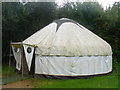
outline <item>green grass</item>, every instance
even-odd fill
[[[2,67],[2,78],[8,77],[11,76],[16,76],[17,74],[15,71],[15,67],[10,67],[10,68],[6,66],[7,67]]]
[[[29,77],[24,76],[23,78],[21,74],[17,74],[15,71],[15,67],[13,67],[13,66],[9,68],[10,67],[5,66],[7,67],[3,66],[5,67],[2,67],[2,84],[4,85],[10,83],[14,83],[12,82],[16,83],[15,82],[28,79],[29,81]]]
[[[86,78],[82,79],[72,79],[68,80],[60,79],[31,79],[32,81],[33,86],[35,86],[37,88],[118,88],[118,68],[120,68],[120,64],[119,67],[117,63],[112,64],[114,65],[114,69],[113,72],[107,75],[100,76],[96,76],[91,78],[84,79]]]

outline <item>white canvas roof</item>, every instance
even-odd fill
[[[51,23],[45,27],[29,37],[22,42],[24,44],[37,46],[36,51],[35,53],[41,55],[51,55],[68,56],[74,56],[95,55],[105,55],[103,56],[111,55],[112,53],[111,46],[105,41],[90,31],[86,28],[74,21],[69,19],[65,19],[61,18],[63,19],[56,20]]]

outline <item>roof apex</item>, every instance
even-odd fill
[[[64,23],[69,22],[71,22],[79,26],[79,23],[71,19],[65,18],[60,18],[62,19],[57,19],[53,21],[53,22],[57,24],[57,27],[56,32],[57,32],[59,27]]]

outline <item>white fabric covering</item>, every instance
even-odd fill
[[[70,22],[66,22],[62,24],[61,24],[56,33],[57,24],[53,22],[37,32],[22,42],[25,44],[33,45],[37,46],[36,50],[36,54],[43,55],[49,55],[70,56],[78,56],[91,55],[89,56],[95,55],[99,56],[103,55],[104,56],[111,55],[112,53],[111,46],[105,41],[90,31],[84,27],[80,25],[76,25],[75,23]]]
[[[19,47],[15,47],[15,45],[12,45],[12,49],[16,62],[16,69],[19,70],[21,69],[21,49]],[[15,48],[17,48],[17,52],[15,52]]]
[[[51,75],[68,76],[76,76],[89,75],[102,74],[107,73],[111,71],[112,71],[112,56],[91,56],[75,57],[62,57],[50,56],[52,57],[48,56],[36,56],[35,65],[35,74],[44,74]]]
[[[30,71],[32,61],[34,49],[35,48],[27,45],[23,45],[25,54],[26,59],[29,70]],[[30,52],[32,53],[28,53],[27,50],[28,47],[30,47],[32,51]]]

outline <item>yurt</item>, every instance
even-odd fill
[[[60,77],[75,77],[88,76],[95,75],[106,74],[112,71],[112,51],[111,47],[108,43],[98,36],[92,32],[75,21],[70,19],[64,18],[60,18],[62,19],[55,20],[51,23],[35,33],[23,41],[21,42],[12,42],[12,48],[13,52],[16,62],[16,69],[24,74],[30,74],[31,71],[34,76],[35,77],[51,77],[55,78]]]

